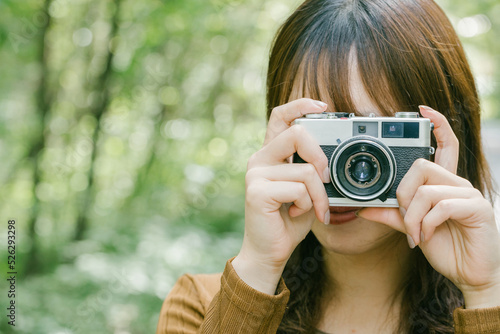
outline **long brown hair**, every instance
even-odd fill
[[[480,105],[474,80],[461,44],[451,24],[439,6],[430,0],[306,0],[287,20],[278,31],[271,50],[267,79],[267,111],[268,119],[273,108],[287,102],[299,81],[303,96],[328,102],[333,111],[356,112],[349,89],[349,77],[353,51],[361,79],[368,94],[378,108],[386,115],[391,115],[396,111],[418,111],[418,105],[428,105],[446,116],[459,141],[460,148],[457,174],[467,179],[486,196],[494,197],[489,169],[483,154],[480,130]],[[434,270],[417,247],[414,251],[413,273],[403,289],[403,306],[401,310],[399,331],[413,333],[453,333],[452,310],[464,302],[461,293],[452,283]],[[289,305],[279,329],[280,333],[312,333],[319,319],[321,310],[320,300],[322,285],[317,283],[325,280],[321,264],[306,274],[313,279],[297,279],[303,264],[313,257],[320,244],[311,232],[298,247],[288,262],[284,275],[287,284],[299,286],[292,290]]]

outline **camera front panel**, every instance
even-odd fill
[[[430,152],[429,147],[406,147],[390,146],[389,148],[392,152],[396,160],[395,179],[391,187],[381,196],[377,200],[364,201],[348,198],[339,192],[332,182],[324,184],[327,195],[330,201],[330,205],[353,206],[365,207],[366,206],[380,206],[397,207],[396,191],[399,184],[416,159],[423,158],[429,160],[430,156]],[[330,164],[333,153],[338,146],[339,145],[320,145]],[[306,163],[296,152],[293,157],[293,163]]]
[[[335,113],[311,114],[294,120],[294,124],[304,127],[307,131],[318,143],[328,158],[331,180],[325,187],[331,206],[384,207],[399,207],[396,196],[396,190],[403,177],[416,159],[421,158],[429,159],[433,151],[431,145],[431,132],[433,126],[429,119],[419,118],[417,112],[397,112],[395,117],[376,117],[372,113],[367,117],[356,117],[353,113],[348,116]],[[345,148],[358,140],[363,140],[371,145],[381,148],[380,153],[375,150],[358,150],[354,147]],[[305,162],[295,153],[292,162],[299,163]]]

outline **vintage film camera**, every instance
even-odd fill
[[[434,154],[434,149],[431,145],[431,133],[433,125],[428,118],[419,118],[418,112],[397,112],[395,117],[375,117],[374,113],[367,117],[358,117],[353,114],[325,112],[320,114],[309,114],[295,120],[294,124],[302,125],[318,142],[328,159],[331,181],[325,187],[331,206],[360,207],[399,207],[396,196],[396,190],[400,182],[415,160],[419,158],[429,159],[430,155]],[[296,153],[293,158],[294,163],[305,163]]]

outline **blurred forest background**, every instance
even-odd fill
[[[16,219],[17,318],[15,331],[21,333],[154,333],[162,302],[177,278],[184,272],[217,272],[223,269],[226,259],[236,255],[241,242],[244,220],[244,174],[248,157],[260,147],[265,131],[265,70],[272,37],[281,22],[298,5],[299,1],[229,0],[115,0],[0,0],[0,208],[2,248],[1,272],[2,318],[0,332],[12,332],[6,321],[7,223],[8,219]],[[477,79],[486,119],[492,125],[500,115],[500,0],[440,0],[463,40]],[[490,128],[500,152],[499,128]]]

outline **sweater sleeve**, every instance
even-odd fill
[[[156,332],[157,334],[176,333],[197,333],[197,330],[200,326],[203,319],[204,310],[197,290],[191,275],[182,275],[174,286],[165,300],[161,310]]]
[[[275,333],[282,319],[289,297],[289,291],[281,278],[275,295],[269,295],[258,291],[249,286],[239,278],[229,260],[221,277],[220,288],[205,311],[193,276],[185,275],[180,278],[163,304],[157,328],[157,334],[170,333],[188,334],[201,333],[246,333],[251,334]]]
[[[467,309],[461,308],[455,309],[453,316],[455,325],[455,334],[489,334],[500,333],[500,306],[496,307],[481,309]]]

